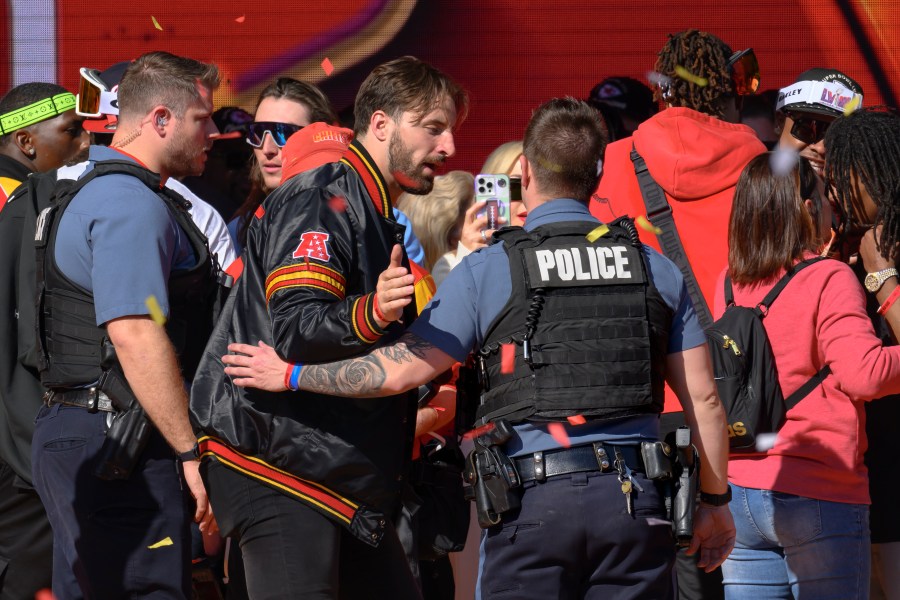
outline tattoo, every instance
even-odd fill
[[[376,353],[395,363],[400,364],[407,362],[412,362],[413,357],[424,360],[426,353],[434,347],[432,344],[413,334],[407,333],[399,338],[395,343],[389,346],[376,350]]]
[[[365,356],[328,364],[318,365],[304,365],[298,380],[300,388],[319,393],[349,397],[366,397],[371,395],[384,384],[386,377],[385,370],[374,356]]]

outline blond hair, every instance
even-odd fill
[[[522,140],[516,140],[505,143],[496,148],[486,159],[480,173],[495,174],[509,174],[514,170],[517,160],[524,153]]]
[[[425,268],[430,271],[439,258],[448,252],[455,249],[450,247],[449,237],[454,228],[459,224],[467,208],[471,205],[474,195],[474,178],[472,174],[462,171],[451,171],[445,175],[436,177],[432,191],[426,195],[415,195],[404,193],[397,200],[397,207],[408,216],[416,236],[422,245],[425,253]]]

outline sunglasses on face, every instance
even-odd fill
[[[253,122],[247,126],[247,135],[246,140],[248,144],[256,148],[262,147],[266,132],[270,135],[275,144],[280,148],[286,144],[288,139],[292,135],[303,128],[302,126],[286,123],[274,122]]]
[[[817,143],[823,139],[831,122],[808,117],[792,117],[794,121],[790,133],[796,139],[808,145]]]
[[[760,70],[758,61],[752,48],[747,49],[735,52],[729,59],[727,65],[731,70],[736,95],[750,95],[755,94],[760,85]]]

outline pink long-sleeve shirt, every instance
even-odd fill
[[[867,446],[863,402],[890,394],[900,393],[900,347],[883,348],[866,313],[864,292],[849,266],[835,260],[826,260],[808,267],[797,274],[776,300],[763,321],[774,352],[780,384],[786,398],[825,365],[830,365],[832,373],[790,411],[773,447],[763,454],[731,454],[728,469],[729,481],[744,487],[771,490],[829,501],[863,504],[870,504],[867,473],[863,458]],[[752,307],[760,302],[778,279],[764,285],[734,286],[735,303]],[[725,309],[723,272],[718,281],[714,307],[715,318],[721,316]]]

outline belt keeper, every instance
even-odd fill
[[[92,387],[88,390],[89,392],[89,398],[87,407],[87,411],[92,414],[98,412],[99,396],[99,391],[97,387]]]
[[[593,445],[595,456],[601,471],[605,472],[610,469],[611,464],[606,450],[601,443],[594,443]]]
[[[533,459],[534,461],[534,468],[535,480],[543,483],[546,479],[545,463],[544,461],[543,452],[539,451],[534,453]]]

